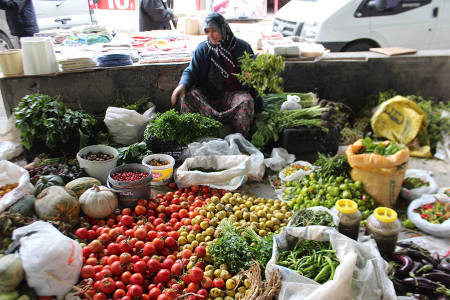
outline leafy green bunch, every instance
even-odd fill
[[[371,153],[384,156],[388,156],[392,155],[405,148],[405,146],[401,144],[399,144],[395,142],[391,142],[387,145],[385,145],[381,142],[376,144],[373,141],[370,137],[367,137],[363,140],[361,149],[358,153]]]
[[[147,156],[153,154],[153,152],[148,149],[145,141],[141,141],[128,146],[118,148],[119,156],[119,158],[118,165],[140,162]]]
[[[14,110],[14,115],[16,119],[15,125],[20,131],[23,145],[26,149],[30,149],[34,145],[35,141],[42,141],[50,149],[55,149],[61,146],[68,144],[74,140],[79,140],[79,147],[81,148],[87,145],[90,138],[93,133],[92,129],[96,122],[94,116],[81,110],[77,111],[66,107],[64,103],[58,101],[58,97],[54,99],[50,96],[37,93],[39,94],[28,95],[22,98],[18,106]]]
[[[230,267],[231,273],[236,274],[240,271],[248,269],[254,260],[258,261],[261,267],[266,266],[272,255],[273,238],[272,235],[265,237],[260,237],[254,230],[249,227],[245,228],[242,232],[242,237],[235,227],[229,220],[225,219],[221,221],[219,226],[220,234],[217,242],[212,244],[208,249],[215,259],[215,265],[218,266],[225,263]]]
[[[263,97],[266,92],[271,92],[282,93],[282,86],[284,82],[283,78],[278,75],[282,73],[284,66],[284,57],[277,55],[267,53],[259,54],[255,59],[246,52],[242,56],[238,58],[239,63],[241,63],[241,73],[234,74],[241,84],[255,89],[259,97]]]
[[[155,119],[151,120],[147,126],[143,136],[146,138],[153,137],[158,138],[166,142],[177,141],[186,144],[186,145],[194,141],[199,138],[208,137],[218,137],[221,126],[222,128],[222,123],[211,118],[198,113],[187,113],[181,114],[173,109],[162,113],[158,113]]]
[[[149,97],[144,97],[137,100],[133,103],[130,103],[126,100],[121,91],[117,90],[116,95],[110,106],[118,107],[126,109],[133,110],[137,111],[139,113],[143,113],[146,111],[148,103],[149,103]]]

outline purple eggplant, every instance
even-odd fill
[[[409,273],[410,274],[416,274],[416,272],[424,265],[421,262],[415,261],[413,262],[413,266]],[[412,277],[413,277],[413,275],[409,275]]]
[[[443,271],[447,273],[450,273],[450,263],[447,262],[445,263],[440,262],[442,263],[437,266],[438,269]]]
[[[397,241],[397,246],[404,248],[407,248],[412,247],[417,245],[410,241],[399,241],[398,243]]]
[[[434,268],[435,267],[431,264],[427,263],[428,264],[423,265],[414,273],[419,274],[421,274],[431,272]]]
[[[393,280],[392,283],[393,281],[394,288],[397,294],[401,294],[405,293],[410,292],[410,287],[404,284],[397,280]]]
[[[428,273],[422,276],[433,281],[438,282],[446,286],[450,286],[450,274],[439,272],[436,272],[432,273]]]
[[[419,300],[429,300],[429,299],[426,295],[420,294],[414,294],[410,296],[411,298]]]
[[[402,283],[406,285],[411,287],[415,287],[419,288],[420,292],[423,293],[432,292],[438,294],[444,294],[448,296],[450,296],[450,290],[448,289],[443,285],[426,278],[422,277],[419,277],[415,278],[406,278],[402,280]]]
[[[406,253],[409,257],[413,259],[418,260],[424,259],[430,261],[431,263],[430,257],[422,252],[422,251],[417,250],[413,249],[407,249]]]
[[[414,266],[414,261],[408,256],[404,254],[401,254],[395,253],[392,255],[392,259],[397,262],[401,264],[401,268],[397,271],[400,273],[407,273],[411,271],[411,270]]]

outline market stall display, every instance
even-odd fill
[[[420,291],[430,297],[448,294],[448,261],[442,255],[430,261],[427,252],[410,248],[392,253],[398,234],[408,234],[398,221],[404,218],[400,211],[379,207],[365,189],[368,183],[352,179],[351,158],[344,154],[330,157],[320,153],[319,159],[310,164],[295,162],[270,171],[277,179],[281,200],[253,196],[242,186],[251,169],[255,167],[254,179],[266,170],[263,164],[264,153],[249,142],[236,135],[229,135],[224,140],[211,138],[217,134],[221,124],[204,116],[178,114],[174,111],[158,114],[146,127],[144,140],[124,147],[95,132],[96,127],[90,127],[92,139],[85,139],[79,131],[89,126],[71,127],[64,118],[74,123],[93,126],[91,116],[68,109],[42,95],[26,97],[17,113],[22,136],[30,149],[45,141],[48,147],[59,149],[65,142],[60,135],[77,132],[75,150],[81,148],[81,141],[101,141],[118,152],[94,151],[83,153],[81,158],[99,163],[117,159],[118,167],[101,173],[108,176],[107,187],[99,185],[99,179],[87,176],[71,154],[60,158],[38,156],[28,168],[30,193],[36,190],[37,197],[21,197],[3,206],[8,210],[0,214],[0,232],[6,236],[0,240],[1,252],[15,251],[12,245],[41,237],[34,233],[21,239],[16,233],[26,229],[28,224],[39,224],[38,220],[49,220],[45,224],[67,238],[73,246],[63,254],[78,253],[75,260],[64,258],[64,262],[80,264],[61,274],[52,272],[51,280],[64,280],[70,284],[55,285],[66,290],[43,292],[45,275],[36,276],[39,284],[27,277],[15,288],[7,291],[14,299],[25,293],[21,285],[31,286],[34,293],[43,296],[77,296],[83,299],[175,299],[183,295],[191,300],[218,299],[249,299],[257,294],[260,299],[286,299],[293,297],[304,299],[395,299],[394,286],[402,296],[405,286],[412,292]],[[176,174],[167,186],[151,187],[152,167],[142,161],[156,137],[164,142],[183,143],[188,155],[179,163],[154,157],[153,165],[171,165]],[[447,203],[438,195],[439,201],[426,202],[412,211],[432,225],[447,226]],[[339,112],[338,105],[320,101],[312,94],[298,94],[302,109],[284,110],[284,116],[303,116],[304,109],[312,108],[321,112],[316,117]],[[406,149],[397,144],[366,140],[360,144],[365,153],[352,148],[353,154],[390,157]],[[412,260],[414,253],[419,259],[416,269],[388,278],[389,260],[396,261],[398,271],[406,272],[400,262],[410,262],[407,258],[397,256],[406,253]],[[0,202],[19,190],[20,184],[6,181],[0,190],[5,192]],[[277,113],[289,94],[270,95],[277,99],[267,104]],[[236,148],[240,154],[212,156],[219,147]],[[20,276],[20,270],[10,262],[3,264],[0,257],[0,267]],[[202,182],[182,181],[181,175],[201,174]],[[56,255],[49,250],[49,237],[36,253]],[[337,205],[344,214],[353,214],[350,222],[343,213],[337,216],[332,208]],[[346,226],[351,228],[353,240],[340,233]],[[47,123],[41,124],[43,116],[57,111]],[[377,236],[380,223],[389,223],[386,230]],[[233,175],[215,182],[217,176],[228,172]],[[0,170],[0,178],[7,177],[9,170]],[[49,124],[64,131],[44,129]],[[309,173],[283,179],[300,171]],[[233,173],[242,163],[244,172]],[[230,180],[240,181],[235,186],[227,185]],[[54,266],[58,260],[54,259],[46,265]],[[145,193],[137,195],[136,191],[142,188]],[[215,146],[205,151],[211,141]],[[172,150],[162,147],[157,152]],[[27,264],[22,256],[24,269]]]
[[[153,30],[153,31],[134,33],[131,38],[132,40],[132,46],[139,51],[139,64],[158,63],[183,62],[188,62],[191,60],[193,51],[195,47],[190,41],[189,37],[187,35],[183,34],[176,30]]]

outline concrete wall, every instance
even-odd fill
[[[395,56],[391,57],[369,52],[355,53],[331,53],[317,61],[311,59],[301,60],[286,60],[283,76],[285,80],[285,92],[317,92],[320,98],[343,102],[353,106],[362,103],[368,95],[389,89],[394,89],[403,94],[414,94],[446,101],[450,100],[450,50],[444,51],[419,51],[416,55]],[[178,83],[182,71],[187,67],[188,63],[175,63],[173,64],[160,64],[100,69],[85,71],[60,73],[47,75],[0,78],[0,87],[3,97],[7,114],[11,113],[13,107],[16,107],[22,97],[28,94],[40,93],[57,96],[70,107],[94,113],[103,113],[108,105],[115,97],[117,91],[122,92],[124,98],[131,102],[147,96],[156,104],[158,112],[171,109],[170,99],[171,93]]]
[[[285,70],[283,76],[285,80],[285,91],[307,92],[312,91],[316,92],[321,99],[325,99],[344,102],[352,107],[362,103],[368,95],[391,89],[405,95],[415,94],[433,98],[438,101],[450,101],[450,50],[445,51],[419,51],[416,55],[393,56],[392,57],[370,52],[358,53],[333,53],[318,61],[298,63],[288,60],[285,64]]]

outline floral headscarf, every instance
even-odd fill
[[[235,68],[235,64],[232,59],[231,50],[233,50],[236,45],[236,39],[227,21],[221,14],[217,13],[210,13],[205,19],[204,25],[204,29],[208,28],[212,28],[218,31],[222,35],[222,39],[216,44],[211,43],[209,39],[207,41],[207,45],[212,51],[212,55],[211,59],[214,64],[221,72],[224,77],[228,78],[230,74],[223,68],[220,62],[220,57],[222,57],[232,64],[231,65]]]

